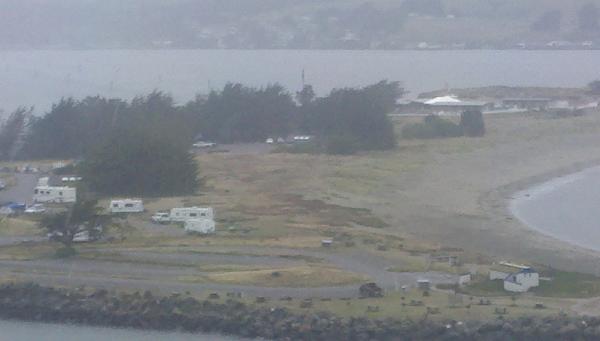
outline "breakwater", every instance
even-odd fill
[[[474,321],[460,322],[455,321],[437,322],[424,319],[416,321],[385,319],[352,318],[344,319],[325,313],[294,313],[289,310],[251,305],[231,300],[223,301],[200,300],[181,294],[159,297],[149,292],[139,293],[110,293],[104,290],[89,291],[48,288],[32,284],[5,284],[0,287],[0,318],[5,319],[134,328],[163,331],[176,330],[188,332],[221,333],[253,338],[260,337],[273,340],[495,340],[595,340],[600,339],[600,318],[571,318],[564,316],[541,318],[528,317],[509,321],[499,320],[483,322]]]

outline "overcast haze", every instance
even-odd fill
[[[259,0],[251,1],[229,0],[173,0],[169,1],[147,0],[104,1],[90,0],[5,0],[0,3],[0,48],[197,48],[272,49],[277,48],[300,49],[393,49],[418,48],[592,48],[599,38],[598,21],[598,0],[559,1],[555,0],[408,0],[402,1],[380,0],[337,0],[325,1]],[[559,41],[569,45],[552,46],[551,41]]]

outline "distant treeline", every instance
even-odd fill
[[[200,96],[184,105],[175,105],[173,97],[159,91],[127,101],[96,96],[78,100],[63,97],[45,116],[31,118],[26,127],[23,118],[27,111],[20,109],[5,122],[0,132],[0,152],[6,160],[18,144],[17,157],[23,159],[52,159],[81,158],[106,142],[125,131],[135,131],[141,140],[146,136],[187,146],[197,138],[220,143],[238,143],[263,142],[268,138],[286,137],[291,134],[313,135],[322,150],[336,152],[331,146],[342,143],[346,148],[343,153],[364,150],[382,150],[394,147],[396,141],[392,125],[386,114],[393,109],[396,99],[404,93],[397,82],[384,81],[362,88],[335,89],[326,97],[316,97],[311,86],[307,86],[294,95],[278,84],[259,88],[249,87],[238,84],[229,84],[219,91],[213,91],[207,96]]]

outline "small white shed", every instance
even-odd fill
[[[39,186],[34,189],[33,202],[44,203],[72,203],[76,202],[76,188],[68,187]]]
[[[472,279],[472,277],[471,273],[462,273],[464,274],[460,274],[458,278],[458,285],[460,286],[464,286],[470,283]]]
[[[185,222],[189,220],[214,220],[214,214],[212,208],[188,207],[186,208],[175,208],[171,209],[170,215],[171,221],[176,222]]]
[[[420,279],[418,280],[417,281],[417,287],[422,290],[430,290],[431,286],[431,284],[430,280],[426,279]]]
[[[184,227],[187,232],[194,232],[204,234],[210,234],[215,232],[215,222],[211,219],[191,219],[184,222]]]
[[[144,211],[144,207],[142,199],[117,199],[117,200],[111,200],[109,209],[111,213],[139,213]]]

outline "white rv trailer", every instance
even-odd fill
[[[39,203],[72,203],[76,202],[76,188],[68,187],[41,186],[40,186],[36,186],[34,190],[33,201]]]
[[[109,209],[111,213],[140,213],[144,211],[143,201],[139,199],[119,199],[117,200],[112,200],[110,203]]]
[[[37,187],[38,186],[49,186],[49,177],[42,177],[38,179]]]
[[[173,222],[185,222],[188,220],[214,220],[213,208],[211,208],[187,207],[189,208],[175,208],[171,209],[170,216],[170,220]]]
[[[194,232],[204,234],[210,234],[215,232],[215,222],[211,219],[192,219],[185,221],[184,226],[186,232]]]

